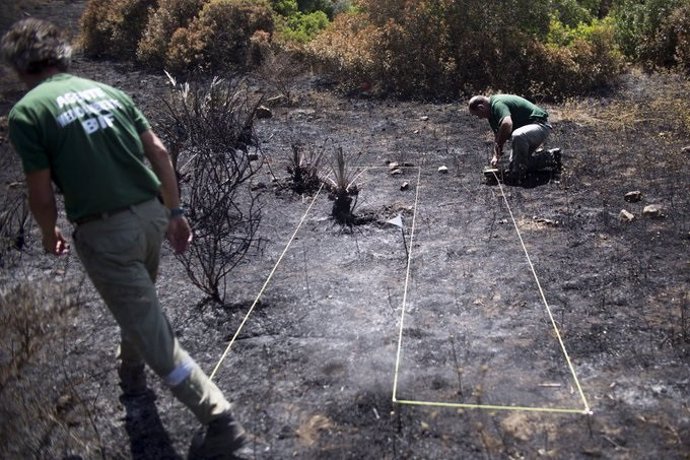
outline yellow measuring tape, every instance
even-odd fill
[[[254,309],[271,280],[280,263],[290,247],[307,216],[315,203],[324,185],[322,183],[294,231],[292,235],[278,259],[251,306],[244,318],[225,350],[209,377],[212,380],[231,348],[238,336]]]
[[[448,402],[436,402],[397,399],[397,387],[401,353],[403,330],[412,253],[416,214],[419,194],[419,175],[417,185],[417,194],[415,198],[415,211],[410,240],[410,250],[408,256],[407,274],[405,282],[396,359],[392,399],[394,403],[410,405],[454,408],[523,411],[559,413],[592,414],[590,408],[576,374],[574,367],[566,349],[559,330],[554,319],[551,309],[547,301],[516,221],[510,207],[499,178],[493,173],[498,183],[500,191],[526,257],[557,338],[584,406],[583,409],[516,406],[456,403]]]
[[[412,256],[416,224],[417,208],[419,201],[421,174],[421,168],[419,168],[417,179],[414,209],[405,281],[396,358],[393,388],[393,402],[399,404],[421,406],[474,409],[524,411],[540,412],[592,414],[566,349],[539,281],[502,187],[499,180],[500,190],[533,274],[556,335],[585,408],[583,409],[513,406],[477,404],[406,400],[397,398],[397,390],[401,356],[404,321],[410,275]],[[323,183],[312,200],[258,294],[210,375],[210,379],[213,379],[261,297],[265,291],[273,276],[323,189]]]

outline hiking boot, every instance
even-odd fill
[[[120,380],[119,384],[125,397],[136,397],[144,395],[147,391],[147,384],[144,364],[133,365],[129,364],[121,363],[118,368],[118,373]]]
[[[553,157],[553,161],[555,166],[555,170],[559,172],[562,168],[561,155],[561,149],[559,148],[555,148],[550,150],[551,153]]]
[[[207,460],[246,459],[250,458],[251,453],[247,443],[245,431],[238,421],[236,421],[229,411],[211,422],[207,427],[204,433],[203,429],[193,437],[189,452],[189,459],[200,460],[202,459]]]

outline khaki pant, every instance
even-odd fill
[[[511,173],[518,174],[523,174],[528,171],[535,171],[552,165],[553,159],[551,155],[546,151],[538,155],[533,152],[545,141],[551,130],[549,126],[539,123],[535,123],[524,126],[513,131],[511,138],[511,142],[512,148],[509,160],[510,169]]]
[[[193,412],[202,423],[206,424],[221,414],[230,410],[230,405],[221,392],[179,344],[160,305],[154,284],[156,279],[161,245],[168,225],[168,216],[165,207],[155,199],[133,206],[127,210],[106,218],[89,222],[77,227],[73,236],[77,252],[90,278],[119,325],[121,330],[120,358],[126,365],[136,365],[144,362],[167,383],[175,396]]]

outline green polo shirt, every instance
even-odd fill
[[[541,122],[546,122],[548,117],[548,113],[539,107],[527,100],[519,96],[513,95],[507,95],[495,95],[490,97],[490,111],[489,122],[493,131],[497,132],[501,122],[506,116],[510,116],[513,123],[513,130],[517,129],[526,125]]]
[[[157,195],[161,183],[146,163],[140,134],[150,129],[149,123],[126,94],[105,84],[67,74],[62,72],[47,79],[27,93],[12,109],[8,118],[10,140],[21,158],[25,174],[49,168],[55,184],[64,195],[67,216],[72,222],[82,217],[121,208],[148,200]]]

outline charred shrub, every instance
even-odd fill
[[[316,192],[321,186],[321,181],[319,177],[320,169],[320,163],[324,153],[323,149],[318,151],[307,149],[302,145],[298,144],[291,145],[292,153],[289,159],[287,170],[290,176],[292,190],[299,194]]]
[[[0,211],[0,269],[9,269],[16,265],[26,244],[26,240],[32,220],[30,218],[29,209],[25,190],[16,186],[9,189],[4,197],[4,202]]]
[[[268,103],[292,105],[297,102],[292,90],[299,76],[304,74],[308,69],[308,63],[303,53],[293,47],[264,42],[256,42],[251,52],[258,53],[258,58],[252,58],[254,62],[261,64],[256,66],[255,73],[266,86],[269,91],[277,92],[278,94],[269,99]]]
[[[359,168],[358,163],[361,154],[348,154],[344,153],[342,148],[337,148],[331,161],[331,173],[325,181],[329,194],[329,199],[333,200],[332,215],[333,219],[339,224],[344,225],[351,226],[355,224],[355,216],[354,211],[356,207],[359,193],[359,189],[356,182],[363,171]]]
[[[213,72],[219,70],[246,66],[250,55],[251,40],[257,31],[262,31],[272,35],[274,27],[272,11],[267,0],[212,0],[204,4],[197,17],[192,20],[188,27],[179,28],[173,33],[166,55],[166,63],[168,68],[174,71],[186,71],[199,68]]]
[[[89,0],[80,21],[81,31],[80,42],[85,52],[90,55],[123,58],[130,58],[136,51],[140,39],[148,21],[149,9],[157,4],[157,0],[112,0],[105,2],[98,0]]]
[[[86,420],[86,416],[76,415],[74,410],[66,411],[59,401],[67,401],[66,391],[60,380],[66,374],[60,348],[55,349],[54,344],[65,333],[79,303],[76,294],[78,289],[73,285],[45,280],[17,281],[5,282],[0,290],[0,370],[0,449],[6,458],[60,458],[68,448],[86,440],[82,425],[78,443],[69,432],[75,421],[80,424]],[[47,437],[63,437],[64,444],[56,445],[44,442]],[[71,416],[71,423],[65,419]],[[73,377],[65,376],[67,380]]]
[[[256,235],[262,217],[258,189],[250,186],[261,166],[250,151],[256,146],[253,130],[253,119],[261,100],[241,79],[225,80],[214,78],[209,82],[198,82],[179,84],[172,78],[173,87],[168,109],[166,136],[176,152],[175,161],[177,172],[182,181],[183,203],[194,232],[194,238],[190,250],[178,256],[193,284],[214,300],[222,302],[226,294],[226,277],[245,257],[251,248],[258,248],[259,241]]]

